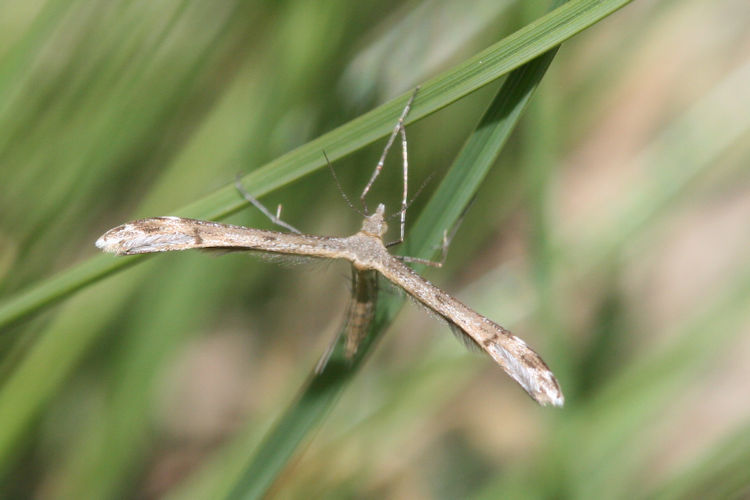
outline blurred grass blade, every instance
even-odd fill
[[[560,457],[575,453],[576,460],[566,462],[567,483],[579,488],[571,495],[576,498],[597,496],[598,492],[606,491],[617,497],[630,497],[633,493],[632,478],[644,473],[641,468],[661,442],[644,439],[644,433],[652,428],[661,412],[665,412],[692,387],[709,366],[715,365],[723,352],[735,343],[743,331],[739,326],[745,318],[750,291],[750,268],[732,270],[733,280],[700,300],[701,309],[686,317],[675,333],[666,336],[673,340],[668,347],[639,354],[609,379],[597,382],[598,392],[593,399],[571,398],[570,412],[564,414],[571,419],[557,432],[556,451],[547,453],[548,469],[560,468]],[[635,159],[646,170],[653,173],[620,197],[626,201],[606,207],[612,214],[591,231],[591,242],[569,246],[592,250],[577,254],[570,273],[554,292],[555,296],[564,296],[586,279],[585,274],[598,274],[591,270],[616,264],[625,268],[634,261],[645,260],[646,251],[638,250],[664,220],[689,203],[701,189],[707,175],[714,174],[723,157],[747,135],[750,125],[747,112],[750,65],[743,63],[687,110],[665,125]],[[487,492],[487,498],[513,496],[508,489],[514,478],[504,475]],[[544,468],[536,460],[533,467],[520,473],[524,481],[533,481]],[[683,498],[723,497],[708,494]],[[739,470],[743,459],[738,456],[734,466]],[[675,480],[674,491],[685,491]],[[660,332],[649,332],[656,337]]]
[[[721,154],[742,138],[750,128],[750,114],[744,111],[750,107],[750,95],[745,91],[750,84],[750,60],[731,70],[725,78],[658,134],[640,154],[632,160],[635,165],[647,165],[653,167],[654,174],[648,177],[649,182],[622,199],[618,204],[609,209],[615,222],[595,225],[588,231],[595,242],[590,248],[606,247],[596,256],[585,255],[577,257],[589,267],[593,259],[607,258],[628,244],[634,235],[642,231],[670,206],[688,186],[713,166]]]
[[[644,355],[641,359],[631,364],[575,415],[568,439],[574,439],[579,446],[578,460],[571,468],[577,476],[575,483],[580,488],[575,497],[587,497],[601,491],[622,491],[626,496],[631,486],[628,480],[657,443],[645,444],[635,436],[641,436],[645,425],[671,406],[676,395],[684,394],[684,387],[690,387],[709,364],[716,362],[717,354],[731,344],[731,336],[741,332],[740,326],[746,319],[745,311],[750,300],[750,265],[737,271],[737,277],[724,291],[702,310],[684,320],[684,324],[675,336],[681,340],[668,348]],[[608,460],[602,459],[609,456],[616,450],[616,456]]]
[[[13,84],[17,77],[28,69],[28,61],[34,59],[29,55],[39,51],[53,30],[59,25],[60,19],[64,17],[75,3],[67,0],[46,1],[31,26],[27,29],[24,37],[13,45],[4,56],[0,64],[0,115],[6,111],[6,107],[13,99]],[[18,92],[19,88],[14,90]]]
[[[679,475],[660,487],[658,492],[651,497],[662,500],[673,500],[699,498],[742,498],[747,496],[750,480],[747,473],[750,468],[750,423],[745,423],[742,427],[723,440],[716,446]]]
[[[662,218],[672,213],[669,209],[682,203],[690,193],[689,188],[704,179],[722,155],[750,131],[750,120],[746,111],[750,95],[743,91],[750,81],[750,64],[745,63],[733,71],[685,112],[665,128],[636,159],[639,163],[652,167],[656,174],[644,181],[632,197],[614,208],[607,226],[618,228],[620,234],[602,227],[595,230],[599,238],[596,243],[586,244],[587,248],[597,248],[599,253],[584,256],[586,263],[578,266],[589,271],[593,265],[607,262],[618,249],[629,248]],[[717,348],[722,348],[721,335],[732,334],[731,317],[734,307],[744,312],[750,280],[750,269],[737,269],[734,275],[737,282],[726,290],[728,298],[719,296],[706,304],[713,312],[689,318],[683,331],[669,350],[643,357],[608,383],[590,405],[586,422],[581,424],[595,449],[581,464],[599,463],[601,456],[610,456],[606,467],[599,465],[600,474],[594,475],[582,464],[581,478],[585,475],[587,484],[609,480],[632,465],[631,453],[642,453],[643,444],[636,449],[627,448],[623,443],[638,443],[636,437],[655,412],[669,404],[671,398],[698,371],[698,367],[714,359]],[[581,445],[579,453],[587,449]]]
[[[556,53],[555,48],[513,72],[504,84],[410,232],[408,254],[430,259],[439,247],[444,228],[452,227],[473,197],[512,131],[529,99]],[[355,363],[348,365],[340,357],[331,359],[332,366],[321,376],[311,378],[298,397],[283,414],[262,443],[230,495],[234,499],[250,499],[263,497],[311,431],[318,426],[357,370],[368,351],[394,318],[405,300],[404,296],[383,296],[380,302],[374,323]]]
[[[438,110],[498,78],[547,51],[627,4],[631,0],[580,0],[565,4],[458,65],[425,83],[415,102],[407,122],[412,122]],[[334,130],[276,159],[243,178],[244,186],[258,197],[289,183],[325,164],[320,151],[326,151],[330,159],[334,161],[386,135],[409,95],[404,95],[385,104]],[[8,325],[60,300],[87,285],[127,265],[117,259],[98,256],[81,263],[5,300],[0,306],[0,327]],[[226,186],[200,200],[173,212],[182,216],[209,219],[222,218],[242,208],[246,203],[237,195],[233,186]]]

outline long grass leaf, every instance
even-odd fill
[[[425,83],[406,122],[412,122],[438,110],[498,78],[547,51],[627,4],[630,0],[580,0],[565,4],[458,65]],[[386,135],[409,95],[403,95],[284,155],[244,177],[242,182],[255,196],[261,196],[326,164],[321,152],[325,150],[332,162]],[[5,300],[0,306],[0,327],[6,326],[60,300],[87,285],[133,263],[124,263],[114,259],[97,256],[60,273]],[[237,211],[245,205],[232,186],[228,185],[205,197],[173,212],[183,216],[207,219],[219,219]]]
[[[471,200],[504,145],[533,91],[548,67],[557,50],[552,50],[512,73],[501,88],[493,102],[468,140],[450,170],[418,219],[410,235],[409,254],[427,258],[433,256],[443,234],[443,229],[453,225]],[[246,499],[259,498],[266,494],[287,463],[310,433],[318,426],[360,366],[359,362],[349,365],[338,361],[334,369],[325,371],[325,376],[311,377],[308,383],[265,438],[230,495],[234,499]],[[368,338],[361,348],[365,354],[392,321],[404,302],[404,297],[387,297],[382,300]]]

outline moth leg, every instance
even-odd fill
[[[281,209],[282,205],[278,205],[276,215],[270,212],[258,199],[253,196],[242,186],[239,175],[235,182],[235,186],[236,188],[244,199],[249,202],[265,215],[271,222],[294,233],[303,234],[299,230],[280,219]]]
[[[444,229],[441,250],[441,259],[437,261],[408,256],[394,256],[403,262],[418,263],[439,268],[443,266],[446,261],[449,247],[459,228],[469,210],[473,204],[476,198],[473,198],[467,205],[459,217],[454,224],[450,231]]]
[[[365,214],[369,214],[366,203],[366,197],[373,184],[383,168],[386,157],[398,134],[402,133],[402,141],[404,160],[406,162],[406,137],[403,131],[404,125],[404,121],[409,112],[414,99],[420,87],[416,87],[408,101],[391,134],[370,179],[363,190],[360,199]],[[405,162],[405,189],[406,187],[406,164]]]

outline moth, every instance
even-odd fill
[[[109,230],[96,241],[96,246],[105,252],[126,255],[196,249],[214,249],[243,250],[328,259],[345,259],[351,263],[353,272],[353,295],[347,319],[352,334],[346,339],[345,352],[347,357],[352,358],[373,317],[377,292],[377,274],[387,279],[444,320],[471,343],[485,352],[536,401],[542,405],[563,406],[564,398],[556,378],[540,356],[523,341],[498,324],[475,311],[419,275],[400,259],[389,252],[384,237],[386,233],[385,206],[381,203],[371,215],[366,213],[360,231],[348,237],[332,237],[303,234],[286,224],[282,224],[293,232],[287,233],[179,217],[156,217],[132,221]],[[397,135],[401,133],[404,153],[404,176],[406,180],[406,142],[403,122],[411,104],[412,96],[398,121],[374,174],[361,197],[366,212],[364,198],[378,173],[388,149]],[[401,215],[401,230],[402,238],[406,198],[405,187]],[[275,223],[280,220],[261,208]],[[260,208],[259,202],[250,196],[250,201]]]

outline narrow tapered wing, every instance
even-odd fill
[[[492,321],[476,312],[423,278],[388,253],[382,242],[379,224],[384,225],[380,206],[379,211],[366,219],[361,232],[347,238],[320,237],[311,235],[281,233],[199,220],[174,217],[160,217],[137,220],[111,229],[96,241],[96,246],[105,251],[122,255],[193,249],[219,249],[254,250],[275,253],[327,258],[341,258],[351,261],[357,271],[376,270],[441,317],[473,343],[486,352],[540,404],[562,406],[564,399],[556,379],[542,359],[523,341]],[[358,335],[347,336],[347,350],[351,356],[361,340]],[[372,313],[367,307],[368,319]]]
[[[543,405],[563,406],[564,398],[556,378],[539,355],[528,346],[525,342],[494,322],[473,310],[426,280],[393,256],[391,261],[380,270],[388,279],[402,288],[425,306],[446,320],[449,324],[468,338],[471,342],[490,355],[534,400]]]
[[[283,233],[192,219],[175,217],[156,217],[132,221],[109,230],[96,241],[96,246],[104,251],[120,255],[124,255],[194,249],[220,249],[255,250],[281,254],[289,254],[328,258],[335,258],[341,254],[341,239],[319,237],[311,235]]]

